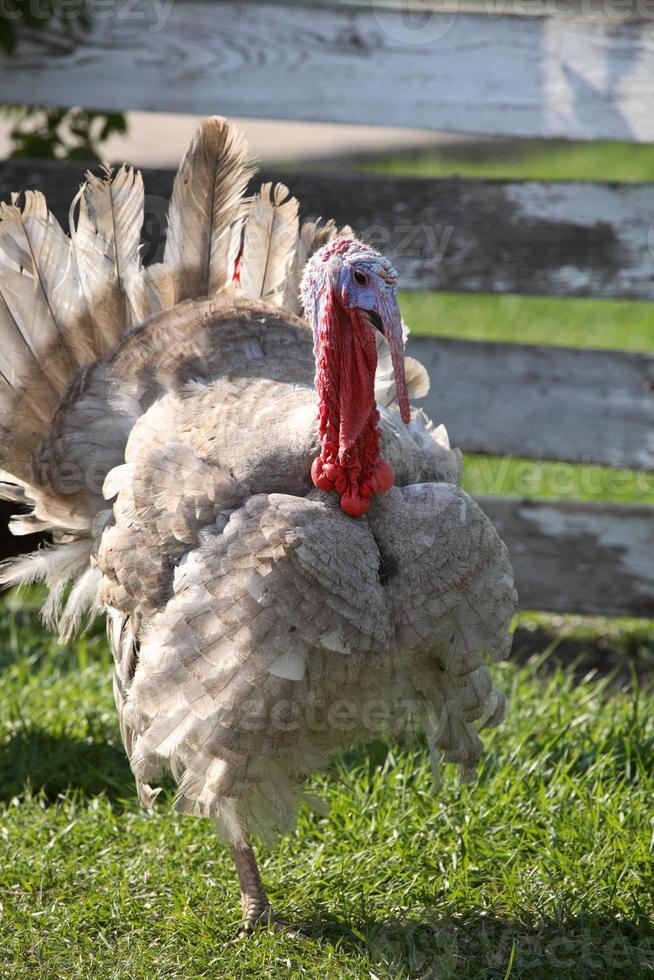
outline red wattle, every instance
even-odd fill
[[[343,511],[353,517],[360,517],[369,510],[373,494],[387,491],[394,483],[393,470],[389,463],[380,459],[379,414],[376,407],[374,392],[374,381],[377,359],[375,339],[368,323],[357,310],[346,310],[337,290],[332,290],[324,303],[320,320],[316,378],[316,386],[319,399],[319,431],[321,443],[321,455],[312,462],[311,475],[314,486],[326,491],[334,489],[340,494],[340,505]]]
[[[317,457],[312,464],[311,471],[312,481],[317,488],[327,491],[334,489],[334,480],[330,478],[328,474],[321,458]]]
[[[363,516],[370,509],[370,500],[354,493],[349,492],[342,494],[340,501],[341,509],[350,516],[355,517]]]
[[[377,464],[373,472],[373,481],[374,491],[380,493],[386,492],[394,485],[394,473],[391,464],[385,460],[380,460]]]

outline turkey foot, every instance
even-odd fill
[[[297,927],[277,917],[271,906],[261,879],[253,849],[250,842],[232,847],[232,854],[239,879],[241,894],[241,903],[243,914],[243,922],[240,933],[241,936],[247,936],[262,927],[284,932],[293,937],[303,937],[304,933]]]

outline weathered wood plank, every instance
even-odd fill
[[[654,140],[651,93],[654,88],[654,25],[649,18],[615,20],[616,12],[606,18],[464,14],[457,9],[432,11],[421,4],[419,17],[378,2],[350,7],[342,5],[216,2],[212,0],[153,3],[149,0],[121,0],[113,5],[89,3],[93,33],[71,39],[52,29],[29,36],[15,56],[0,55],[0,88],[5,102],[51,103],[117,110],[138,109],[404,126],[472,133],[589,139]]]
[[[348,223],[395,260],[404,289],[503,292],[654,300],[654,184],[616,184],[446,179],[428,180],[341,172],[309,174],[287,172],[265,174],[266,179],[282,179],[300,199],[305,217],[332,216],[340,223]],[[0,198],[7,198],[12,190],[32,187],[44,191],[55,214],[66,223],[69,204],[83,175],[83,165],[16,160],[0,163]],[[163,241],[167,203],[173,178],[169,171],[146,170],[145,261],[153,261]]]
[[[520,608],[612,616],[621,615],[651,618],[654,614],[654,509],[646,507],[481,497],[479,502],[497,527],[508,547],[515,574]]]
[[[573,296],[618,297],[633,299],[654,299],[654,184],[603,184],[599,183],[397,178],[366,174],[281,174],[301,202],[305,215],[333,215],[337,221],[350,224],[364,237],[393,258],[405,289],[473,292],[506,292]]]
[[[565,349],[545,346],[473,342],[452,339],[410,336],[408,352],[425,364],[431,376],[431,389],[423,403],[431,418],[446,425],[452,443],[470,452],[599,464],[654,470],[654,356],[612,351]]]

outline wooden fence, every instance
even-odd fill
[[[654,141],[654,19],[610,16],[603,19],[542,12],[535,16],[469,13],[396,10],[383,1],[360,5],[182,2],[172,6],[117,1],[112,13],[73,39],[35,34],[10,59],[0,55],[0,91],[4,100],[84,105],[89,108],[144,109],[411,126],[498,135]],[[654,184],[414,179],[355,174],[277,174],[302,201],[304,216],[328,215],[351,224],[393,258],[405,289],[654,299]],[[409,350],[429,367],[433,386],[424,406],[435,419],[446,423],[454,443],[471,452],[654,470],[654,355],[415,337]],[[654,611],[654,508],[639,506],[485,497],[480,499],[510,546],[522,607],[598,614],[651,616]],[[24,186],[42,188],[61,221],[82,174],[74,165],[13,160],[0,169],[0,197]],[[172,173],[145,171],[151,260],[159,246]]]

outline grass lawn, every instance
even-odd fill
[[[646,302],[557,298],[505,295],[402,292],[400,298],[404,316],[413,333],[456,337],[473,340],[483,340],[636,351],[654,352],[654,317],[651,304]]]
[[[279,911],[308,927],[310,938],[300,941],[269,933],[238,941],[237,887],[228,855],[207,823],[173,814],[166,798],[151,816],[137,808],[112,701],[109,660],[100,631],[70,650],[59,647],[38,627],[34,612],[2,606],[1,615],[2,684],[0,690],[0,851],[0,976],[24,978],[247,978],[291,976],[315,978],[440,978],[643,977],[654,975],[654,886],[652,800],[654,793],[654,691],[633,679],[628,689],[595,676],[574,680],[571,672],[545,671],[546,655],[523,666],[503,665],[498,674],[513,703],[507,725],[488,736],[489,750],[477,785],[461,786],[453,772],[446,771],[440,793],[433,790],[427,752],[421,743],[390,752],[379,742],[352,754],[313,785],[331,804],[328,817],[303,812],[297,833],[262,855],[265,875]]]
[[[391,752],[379,742],[347,756],[313,786],[331,805],[328,817],[302,812],[297,833],[260,855],[273,902],[286,917],[305,925],[310,936],[303,942],[264,932],[248,940],[238,940],[238,891],[229,856],[207,823],[174,815],[166,797],[152,815],[140,811],[121,744],[111,689],[111,665],[101,628],[66,650],[41,630],[31,600],[0,601],[0,977],[150,980],[154,978],[351,978],[427,980],[654,977],[654,684],[654,625],[642,623],[573,620],[522,614],[519,624],[538,654],[498,668],[498,681],[511,697],[510,717],[502,728],[487,735],[488,750],[477,784],[462,787],[451,770],[435,793],[426,749],[420,740]],[[643,350],[654,350],[654,329],[648,304],[510,297],[403,294],[405,317],[415,331],[474,338]],[[544,148],[481,162],[463,156],[424,154],[387,160],[375,167],[404,173],[654,180],[654,148],[605,145]],[[654,503],[654,478],[643,473],[469,457],[465,488],[475,491]],[[568,656],[584,657],[576,668],[559,669],[548,637],[553,628]],[[583,664],[612,664],[613,674],[592,673]]]
[[[654,146],[613,141],[579,142],[552,142],[536,140],[507,140],[484,144],[466,143],[445,145],[439,149],[424,148],[383,157],[362,159],[357,166],[368,171],[427,177],[445,177],[455,175],[484,178],[548,180],[654,182]]]

